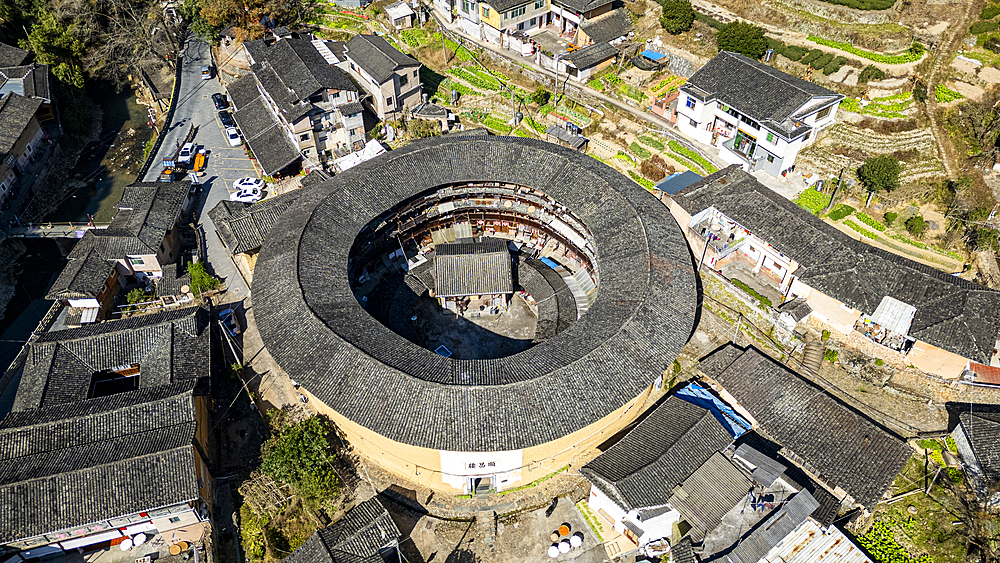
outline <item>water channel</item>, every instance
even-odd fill
[[[103,110],[102,131],[98,140],[85,148],[69,179],[84,180],[86,185],[67,197],[45,220],[54,222],[85,221],[90,214],[96,222],[107,222],[113,216],[125,186],[133,182],[142,160],[145,143],[152,134],[146,106],[138,104],[131,89],[116,93],[111,86],[101,83],[88,84],[88,95]],[[15,269],[19,273],[14,296],[0,321],[0,372],[7,368],[50,307],[52,302],[43,298],[66,262],[53,241],[25,239],[26,252],[18,258]],[[0,396],[0,418],[10,409],[17,386],[15,381]]]

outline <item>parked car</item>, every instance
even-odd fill
[[[212,67],[209,65],[203,65],[201,68],[201,76],[203,80],[207,80],[212,78]]]
[[[222,110],[228,108],[228,103],[226,99],[223,95],[219,93],[214,93],[212,97],[216,110]]]
[[[240,146],[242,144],[242,140],[239,133],[235,127],[228,127],[226,130],[226,135],[228,142],[229,146],[234,147]]]
[[[193,156],[195,152],[195,146],[193,142],[188,142],[183,145],[178,155],[177,161],[184,164],[190,164],[192,160]]]
[[[256,188],[259,190],[263,190],[265,184],[263,180],[251,177],[246,177],[235,181],[233,184],[234,189],[239,190],[250,188]]]
[[[174,181],[173,169],[169,168],[164,168],[159,176],[157,181],[162,182],[170,182]]]
[[[248,203],[254,203],[258,201],[262,198],[262,190],[257,187],[249,187],[240,189],[230,194],[230,201]]]
[[[218,112],[219,119],[222,125],[227,128],[235,126],[235,122],[233,118],[231,113],[227,110],[223,110]]]
[[[219,320],[221,325],[228,335],[234,338],[241,333],[241,329],[237,320],[233,309],[227,308],[219,313]]]

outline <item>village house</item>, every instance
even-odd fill
[[[688,561],[724,561],[730,563],[756,563],[770,553],[829,550],[832,543],[839,561],[868,562],[863,553],[831,525],[840,510],[840,500],[780,455],[778,446],[749,430],[750,423],[703,387],[692,384],[664,400],[631,431],[580,470],[592,485],[587,503],[607,531],[604,545],[610,557],[671,555],[684,554]]]
[[[528,55],[533,52],[530,37],[534,34],[546,30],[579,45],[611,41],[627,34],[628,30],[618,34],[614,33],[621,29],[619,17],[590,29],[597,37],[607,36],[607,40],[598,40],[580,32],[581,23],[591,19],[596,19],[612,10],[614,3],[610,0],[491,0],[479,3],[479,12],[472,15],[476,8],[475,2],[469,2],[467,11],[464,5],[457,10],[464,20],[462,28],[477,38]],[[474,22],[477,17],[479,23],[478,27]]]
[[[350,74],[369,94],[367,101],[380,120],[391,119],[398,119],[402,113],[411,109],[421,103],[422,86],[419,73],[421,63],[397,50],[380,36],[359,34],[347,42],[345,55],[349,64]]]
[[[569,76],[582,82],[588,81],[593,74],[613,64],[618,53],[616,48],[607,42],[593,44],[566,55],[561,59],[566,61],[565,69]]]
[[[108,227],[88,230],[68,255],[68,262],[47,293],[46,299],[61,301],[67,307],[78,310],[78,316],[69,323],[77,325],[109,319],[115,312],[123,289],[130,283],[147,285],[163,278],[163,266],[178,261],[181,243],[177,227],[191,206],[190,181],[175,182],[142,182],[133,184],[125,188],[116,213]]]
[[[631,13],[626,7],[620,7],[592,18],[584,19],[580,24],[580,30],[577,43],[582,46],[603,43],[614,43],[628,37],[633,30],[633,25]]]
[[[975,493],[983,504],[993,509],[1000,505],[1000,446],[1000,405],[964,403],[948,404],[949,414],[957,416],[958,422],[951,433],[964,467],[964,472]]]
[[[245,48],[253,72],[229,84],[227,90],[235,110],[234,117],[248,145],[266,175],[274,175],[303,159],[304,168],[313,169],[325,162],[363,148],[365,141],[365,129],[358,88],[344,71],[335,65],[340,61],[324,41],[299,38],[285,38],[268,45],[261,41],[246,42]]]
[[[30,559],[61,554],[85,554],[115,546],[116,551],[143,544],[134,559],[155,551],[165,558],[170,547],[195,544],[211,531],[210,517],[215,485],[209,470],[209,374],[211,352],[208,310],[195,307],[44,334],[30,346],[11,411],[0,424],[0,496],[5,499],[0,517],[0,553]]]
[[[399,549],[399,542],[402,535],[395,523],[376,496],[359,504],[346,512],[342,518],[330,526],[317,531],[289,556],[284,560],[288,563],[336,563],[346,561],[361,563],[406,563]]]
[[[801,327],[827,330],[850,345],[898,366],[912,365],[924,372],[951,379],[959,378],[973,364],[990,365],[1000,324],[1000,293],[974,283],[855,240],[759,183],[754,177],[734,164],[663,199],[686,234],[692,252],[703,269],[715,270],[726,278],[740,279],[771,295],[774,307],[801,297],[811,310],[801,318]]]
[[[741,348],[729,343],[701,360],[699,371],[711,388],[740,415],[751,423],[755,433],[781,446],[781,455],[835,495],[844,506],[858,506],[870,511],[888,489],[913,452],[906,442],[753,347]]]
[[[412,27],[416,18],[416,14],[407,2],[402,0],[390,3],[385,8],[385,12],[394,28],[398,30],[407,29]]]
[[[11,91],[0,99],[0,200],[4,199],[20,177],[24,173],[44,134],[36,115],[43,102],[37,99],[22,96]]]
[[[820,131],[835,124],[837,107],[844,96],[815,84],[787,74],[738,53],[721,52],[690,77],[685,85],[681,86],[677,109],[677,125],[682,132],[700,142],[719,147],[721,159],[730,164],[735,164],[750,172],[762,170],[776,177],[785,173],[794,165],[798,152],[815,141]]]

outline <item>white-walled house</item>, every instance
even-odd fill
[[[777,177],[792,167],[800,150],[816,141],[818,133],[835,122],[837,109],[844,96],[812,83],[787,74],[740,54],[725,51],[720,53],[694,74],[680,90],[677,109],[677,124],[683,133],[703,143],[719,147],[721,157],[726,163],[739,165],[748,172],[763,170]]]

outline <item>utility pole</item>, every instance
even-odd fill
[[[824,215],[830,212],[835,202],[838,193],[842,185],[844,172],[846,169],[850,168],[851,162],[849,159],[848,166],[841,169],[838,179],[837,184],[834,188],[830,201],[827,206],[823,213]]]

